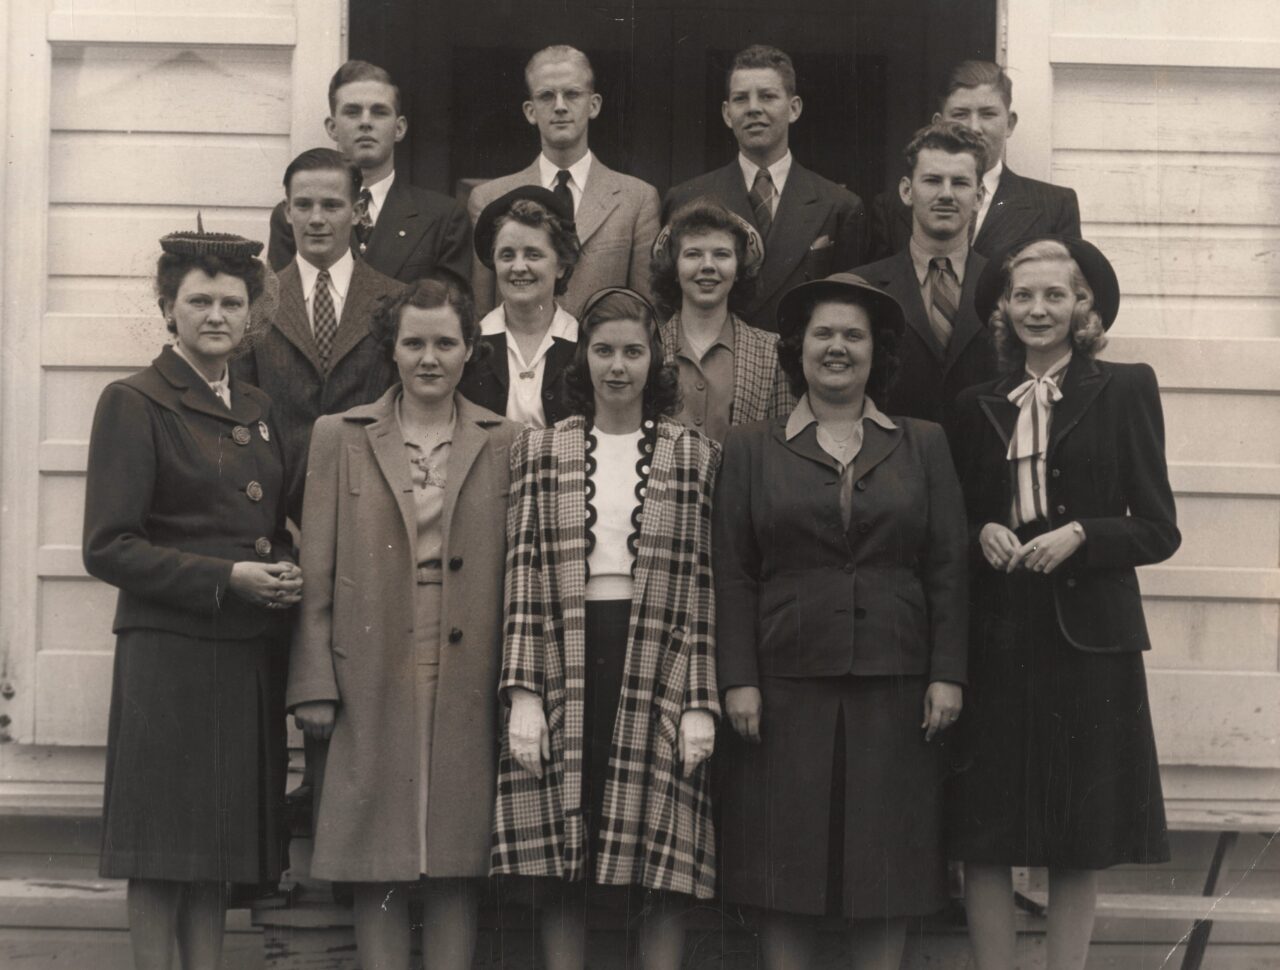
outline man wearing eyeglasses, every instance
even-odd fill
[[[591,293],[608,286],[628,286],[647,295],[650,251],[659,228],[659,201],[656,189],[639,179],[610,170],[588,149],[588,124],[601,112],[602,96],[595,91],[593,70],[584,52],[559,44],[536,52],[524,69],[529,98],[523,103],[524,117],[539,130],[542,152],[525,170],[478,185],[471,193],[467,205],[473,224],[487,204],[521,185],[539,184],[572,202],[582,254],[560,303],[575,318]],[[472,273],[477,315],[483,315],[495,305],[494,274],[476,258]]]

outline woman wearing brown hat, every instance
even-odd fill
[[[974,542],[972,687],[962,737],[966,765],[950,797],[950,852],[965,862],[967,907],[973,948],[979,970],[1001,970],[1014,965],[1014,924],[1010,866],[1048,866],[1049,890],[1048,966],[1054,970],[1078,970],[1086,960],[1094,913],[1097,870],[1121,863],[1150,863],[1168,860],[1164,812],[1141,653],[1150,647],[1134,566],[1165,561],[1180,543],[1164,454],[1163,420],[1155,374],[1146,364],[1112,364],[1095,359],[1117,314],[1120,288],[1108,260],[1087,241],[1044,238],[1027,242],[987,264],[974,301],[981,318],[990,320],[1005,377],[966,390],[958,400],[954,444]]]
[[[779,305],[779,359],[800,399],[790,416],[730,428],[715,502],[713,538],[719,675],[726,715],[738,737],[726,745],[722,811],[721,889],[726,901],[761,908],[764,965],[772,970],[814,966],[818,918],[830,914],[853,919],[854,967],[893,968],[900,962],[907,916],[937,911],[946,901],[936,737],[958,718],[966,669],[967,599],[964,505],[942,428],[926,421],[886,416],[876,406],[892,376],[904,316],[894,298],[847,272],[798,286]]]
[[[571,207],[549,190],[536,186],[521,186],[487,205],[476,222],[474,241],[477,258],[494,272],[500,304],[480,320],[481,352],[458,388],[469,400],[527,427],[548,427],[569,413],[563,400],[563,373],[573,356],[579,327],[575,318],[556,303],[556,297],[563,295],[580,254]]]
[[[109,728],[100,873],[128,880],[128,913],[136,967],[170,967],[175,945],[186,969],[219,967],[228,884],[275,884],[286,858],[283,806],[286,765],[284,694],[289,609],[300,600],[302,581],[285,524],[286,499],[281,445],[266,394],[229,376],[226,363],[242,340],[265,286],[260,242],[202,231],[165,236],[154,285],[173,341],[146,369],[106,386],[99,400],[89,446],[83,553],[88,573],[120,589],[113,629],[117,636]]]

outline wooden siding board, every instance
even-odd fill
[[[1280,767],[1280,674],[1266,673],[1151,670],[1148,674],[1151,705],[1161,763],[1274,769]]]
[[[98,651],[52,650],[43,646],[36,656],[36,676],[35,680],[37,723],[35,742],[41,744],[76,745],[105,745],[106,739],[113,660],[111,652]]]
[[[1148,598],[1143,602],[1153,649],[1149,655],[1148,666],[1153,669],[1237,670],[1272,672],[1277,670],[1277,633],[1280,629],[1280,604],[1261,601],[1226,601],[1202,599]]]
[[[1203,227],[1124,224],[1110,224],[1093,227],[1091,238],[1113,263],[1124,294],[1185,297],[1244,296],[1280,297],[1280,228],[1237,229],[1230,227]]]

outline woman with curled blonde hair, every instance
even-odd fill
[[[976,549],[971,574],[970,682],[961,729],[962,768],[948,800],[951,856],[965,862],[966,908],[978,970],[1013,967],[1015,935],[1010,867],[1047,866],[1050,897],[1047,964],[1050,970],[1080,970],[1087,958],[1096,900],[1096,871],[1118,864],[1163,862],[1169,858],[1164,811],[1141,652],[1151,648],[1134,567],[1166,560],[1181,543],[1165,461],[1163,421],[1156,378],[1149,366],[1095,360],[1117,313],[1121,293],[1107,258],[1088,242],[1041,237],[988,264],[976,287],[978,315],[991,321],[1005,377],[967,389],[958,399],[952,441]]]

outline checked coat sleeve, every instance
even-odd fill
[[[527,431],[519,435],[512,447],[510,460],[511,480],[507,512],[507,558],[504,593],[505,615],[503,662],[498,690],[504,699],[511,688],[523,688],[543,697],[545,686],[544,661],[544,631],[542,560],[538,509],[539,485],[538,450],[530,447],[531,432]]]
[[[714,645],[716,624],[711,554],[712,544],[712,501],[720,459],[719,445],[709,439],[699,438],[697,456],[701,477],[697,509],[697,532],[695,542],[695,582],[690,663],[684,706],[685,710],[706,710],[718,717],[720,713]]]

